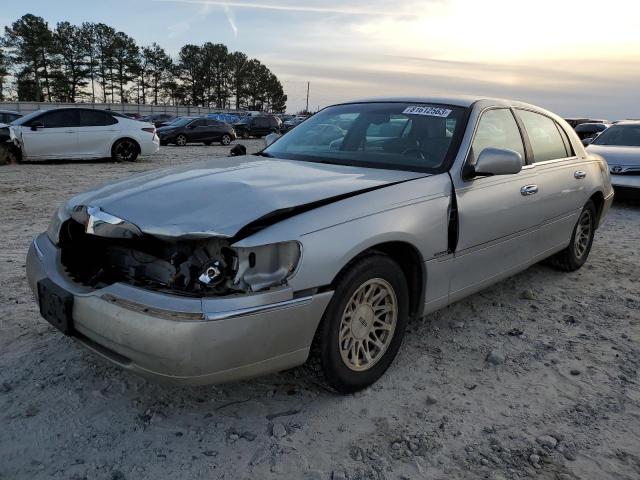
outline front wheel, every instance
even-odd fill
[[[577,270],[586,262],[591,249],[595,233],[597,216],[595,205],[590,199],[583,208],[573,231],[569,245],[562,251],[549,258],[548,263],[556,269],[569,272]]]
[[[128,161],[133,162],[137,159],[139,152],[139,148],[136,142],[130,139],[125,138],[119,140],[113,145],[112,150],[112,159],[117,162]]]
[[[328,306],[314,341],[311,362],[319,362],[326,383],[340,393],[352,393],[370,385],[383,375],[394,359],[401,344],[408,317],[409,296],[406,279],[400,267],[388,256],[381,254],[372,254],[356,262],[337,281],[334,295]]]
[[[223,135],[221,139],[221,143],[223,146],[227,146],[231,143],[232,139],[231,139],[230,135],[226,134],[224,135]]]

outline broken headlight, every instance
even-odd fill
[[[53,216],[51,220],[47,229],[47,235],[51,242],[57,245],[59,242],[60,231],[62,224],[70,218],[66,208],[66,203],[63,203],[56,211]]]
[[[253,247],[232,247],[237,256],[237,264],[235,276],[233,283],[241,289],[249,291],[258,291],[270,287],[282,285],[294,274],[298,266],[301,255],[301,244],[296,241],[289,241]]]

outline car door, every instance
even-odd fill
[[[222,123],[216,120],[212,119],[207,119],[206,122],[207,123],[206,130],[206,140],[209,141],[219,140],[222,135]]]
[[[188,127],[187,132],[190,141],[198,142],[206,140],[207,136],[207,120],[202,118],[194,120]]]
[[[77,147],[77,130],[79,126],[79,117],[77,109],[60,109],[46,112],[20,127],[23,146],[23,155],[29,159],[50,159],[77,158],[78,154]]]
[[[262,136],[267,135],[270,131],[270,127],[268,119],[265,117],[257,117],[253,119],[253,125],[252,134],[258,136]]]
[[[536,213],[538,197],[535,193],[537,180],[536,171],[527,165],[528,156],[525,139],[511,109],[506,108],[490,108],[483,111],[478,121],[466,163],[473,165],[478,155],[486,148],[506,148],[517,152],[523,157],[523,169],[517,174],[489,176],[466,179],[460,174],[452,175],[455,191],[458,216],[458,240],[453,262],[450,284],[450,301],[454,301],[482,288],[519,269],[527,262],[528,255],[538,222]]]
[[[110,156],[113,142],[118,131],[118,121],[111,115],[106,112],[99,110],[79,109],[79,116],[80,126],[77,130],[78,146],[78,154],[83,157],[88,158],[98,158]]]
[[[541,255],[564,246],[568,243],[580,212],[590,195],[589,182],[596,177],[595,162],[590,165],[576,155],[566,132],[558,122],[543,113],[524,109],[515,109],[516,115],[520,118],[532,149],[532,163],[537,175],[540,227],[536,242],[537,255]]]

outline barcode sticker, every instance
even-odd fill
[[[447,118],[452,111],[451,109],[435,107],[425,106],[409,106],[401,113],[412,115],[422,115],[440,117]]]

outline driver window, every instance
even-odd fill
[[[519,152],[524,162],[525,156],[525,152],[521,135],[518,127],[513,115],[509,109],[492,109],[483,113],[478,125],[472,147],[472,163],[475,163],[475,158],[486,148],[490,147],[495,148],[508,149]]]

